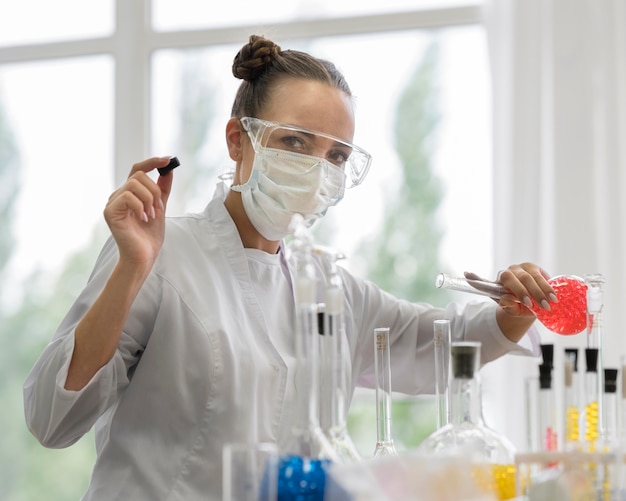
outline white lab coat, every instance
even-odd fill
[[[97,459],[88,491],[82,499],[92,501],[221,500],[222,448],[226,442],[273,441],[284,443],[289,432],[294,401],[285,398],[287,386],[294,376],[269,336],[261,305],[271,297],[270,289],[264,299],[256,296],[249,274],[246,255],[234,224],[223,204],[225,189],[223,185],[202,213],[168,218],[165,241],[155,266],[135,301],[115,355],[80,392],[63,389],[73,348],[75,326],[99,294],[116,262],[118,251],[112,239],[106,243],[89,281],[29,375],[24,386],[25,411],[28,428],[44,446],[58,448],[70,446],[95,425],[96,431]],[[510,351],[528,352],[505,338],[497,326],[494,305],[480,302],[462,309],[454,305],[439,310],[428,305],[399,300],[342,270],[346,296],[346,329],[352,381],[365,386],[373,384],[374,356],[372,331],[376,327],[390,327],[393,389],[411,394],[433,392],[433,319],[450,318],[454,337],[483,341],[482,362],[486,363]]]

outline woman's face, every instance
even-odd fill
[[[268,103],[257,118],[269,121],[299,126],[311,130],[320,132],[337,137],[348,142],[352,142],[354,134],[354,116],[351,98],[343,92],[324,83],[308,80],[287,78],[281,81],[274,89]],[[250,140],[246,139],[243,144],[242,161],[236,176],[240,183],[245,183],[250,177],[254,155],[254,151]],[[314,156],[326,157],[325,145],[321,145],[320,150],[316,152]],[[334,147],[330,141],[327,146],[329,150]]]

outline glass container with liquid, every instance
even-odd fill
[[[571,275],[559,275],[548,280],[555,292],[558,302],[550,304],[550,310],[545,309],[533,302],[531,309],[536,315],[539,321],[548,329],[556,334],[565,335],[579,334],[587,329],[587,285],[584,279]],[[510,292],[500,284],[482,279],[474,274],[466,273],[466,277],[455,277],[441,273],[436,278],[435,286],[442,288],[486,296],[497,299]]]
[[[570,451],[580,449],[580,426],[581,408],[580,404],[581,400],[580,395],[581,386],[579,378],[578,363],[578,348],[565,348],[563,383],[564,430],[564,447],[565,451]]]
[[[465,459],[471,464],[476,482],[484,491],[496,495],[499,500],[513,499],[516,494],[514,457],[516,449],[508,439],[485,424],[482,415],[482,404],[479,374],[480,362],[480,342],[452,342],[450,351],[451,377],[449,391],[450,410],[449,415],[449,423],[431,434],[418,447],[419,452],[438,456],[461,457]]]
[[[318,348],[318,324],[317,279],[313,265],[311,240],[304,227],[301,223],[294,232],[294,239],[291,243],[289,261],[293,282],[296,309],[295,322],[296,374],[297,403],[290,437],[285,446],[281,448],[278,469],[278,500],[305,499],[309,501],[323,501],[326,481],[326,470],[330,463],[338,460],[336,453],[323,432],[319,423],[318,378],[319,373]]]

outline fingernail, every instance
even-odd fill
[[[549,296],[550,300],[555,303],[559,302],[557,297],[554,293],[550,293]]]
[[[142,214],[142,219],[144,222],[148,222],[149,220],[147,213],[144,211]]]
[[[543,299],[542,301],[541,299],[541,305],[545,310],[550,311],[551,309],[549,304],[547,300]]]
[[[157,218],[156,217],[155,209],[154,206],[151,206],[150,209],[150,217],[153,219]]]
[[[534,305],[533,304],[531,300],[528,296],[524,296],[523,301],[522,299],[523,304],[530,308]]]
[[[158,200],[159,208],[160,210],[164,210],[165,207],[164,206],[162,199],[159,198]]]

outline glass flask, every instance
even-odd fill
[[[511,442],[504,436],[488,427],[484,422],[482,415],[482,405],[480,381],[479,376],[481,342],[451,342],[451,376],[449,392],[450,402],[450,419],[447,425],[435,431],[420,444],[418,451],[439,456],[462,456],[471,464],[477,484],[487,492],[493,493],[501,500],[514,498],[516,494],[514,457],[515,449]]]
[[[392,400],[390,354],[389,349],[389,336],[390,328],[374,328],[375,357],[376,393],[377,408],[376,409],[377,431],[377,440],[374,453],[374,458],[386,456],[396,456],[397,452],[394,443],[392,433]]]
[[[560,275],[547,280],[553,288],[559,302],[550,303],[550,310],[546,310],[533,302],[531,309],[536,315],[538,320],[548,329],[556,334],[565,335],[579,334],[587,328],[587,281],[573,275]],[[498,299],[509,292],[506,288],[497,283],[485,280],[472,273],[466,273],[464,277],[455,277],[441,273],[437,275],[435,285],[439,288],[444,288],[457,291],[476,294]]]
[[[295,228],[293,239],[290,246],[289,263],[293,280],[296,311],[295,325],[296,379],[297,399],[292,429],[289,439],[280,452],[278,479],[278,501],[297,499],[312,501],[323,501],[326,478],[326,469],[331,462],[338,459],[331,445],[321,429],[319,422],[318,387],[318,325],[317,280],[312,258],[312,242],[301,222]]]
[[[317,317],[320,322],[320,372],[320,422],[322,429],[340,460],[346,462],[360,460],[361,457],[348,431],[347,420],[351,379],[350,367],[345,366],[348,359],[344,318],[344,296],[343,283],[337,267],[337,261],[344,258],[342,254],[327,248],[317,247],[313,250],[321,256],[328,277],[325,292],[323,309]]]

